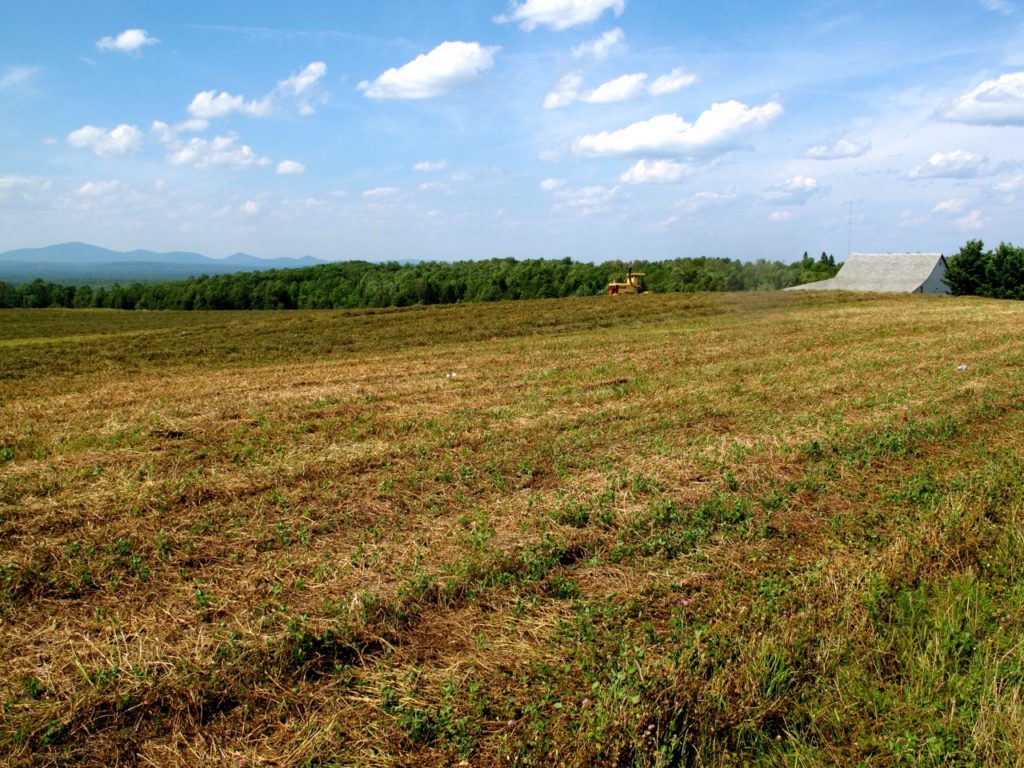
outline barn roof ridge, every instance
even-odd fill
[[[882,292],[915,292],[923,290],[930,293],[946,292],[946,288],[936,281],[936,270],[940,279],[947,266],[944,255],[940,253],[916,252],[864,253],[856,252],[851,254],[836,276],[827,280],[796,286],[790,289],[819,290],[840,290]]]

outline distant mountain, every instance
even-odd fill
[[[310,257],[263,259],[239,252],[220,260],[189,252],[160,253],[146,250],[120,252],[84,243],[72,242],[38,248],[19,249],[0,253],[0,280],[18,284],[38,278],[57,283],[102,285],[117,282],[151,282],[182,279],[203,274],[210,275],[312,266],[327,263]]]

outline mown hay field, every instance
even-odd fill
[[[12,765],[613,765],[617,766],[1024,765],[1024,444],[1024,304],[948,297],[746,294],[594,298],[364,312],[170,313],[0,310],[0,761]]]

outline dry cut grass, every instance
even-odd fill
[[[619,297],[371,312],[229,313],[0,312],[0,656],[0,752],[11,765],[989,765],[1024,764],[1022,587],[1024,305],[986,300],[772,295]]]

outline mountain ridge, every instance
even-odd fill
[[[15,249],[0,253],[0,281],[22,283],[38,278],[50,281],[95,284],[129,281],[148,282],[179,279],[205,274],[209,275],[315,266],[328,263],[310,256],[294,257],[262,258],[239,252],[220,258],[209,257],[199,253],[187,251],[158,252],[145,249],[118,251],[82,242],[73,241],[40,247]]]

